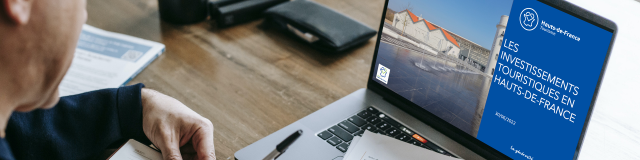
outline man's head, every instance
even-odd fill
[[[86,0],[0,0],[0,102],[1,110],[29,111],[39,108],[51,108],[58,102],[58,86],[69,67],[71,63],[82,25],[86,20]]]

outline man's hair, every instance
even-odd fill
[[[6,12],[4,4],[4,2],[0,2],[0,23],[6,23],[8,20],[8,16],[4,13]],[[0,1],[4,1],[2,0],[0,0]]]

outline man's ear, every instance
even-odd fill
[[[29,20],[32,7],[33,0],[1,0],[0,1],[2,1],[2,6],[5,13],[10,21],[20,25],[27,24],[28,20]]]

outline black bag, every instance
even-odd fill
[[[281,4],[268,9],[265,13],[266,18],[265,22],[268,27],[272,27],[284,31],[288,32],[310,44],[314,47],[322,51],[334,52],[335,53],[344,51],[359,44],[366,42],[372,37],[376,35],[376,31],[368,27],[363,24],[333,10],[314,2],[302,0],[297,0]]]

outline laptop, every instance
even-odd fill
[[[367,88],[360,89],[248,146],[235,153],[235,158],[241,160],[262,159],[274,150],[277,144],[300,129],[302,134],[286,151],[279,156],[277,160],[337,160],[341,159],[354,136],[360,136],[366,130],[391,137],[445,155],[462,159],[577,159],[607,62],[616,34],[616,25],[610,21],[565,1],[549,0],[458,1],[442,0],[386,0],[368,81]]]

